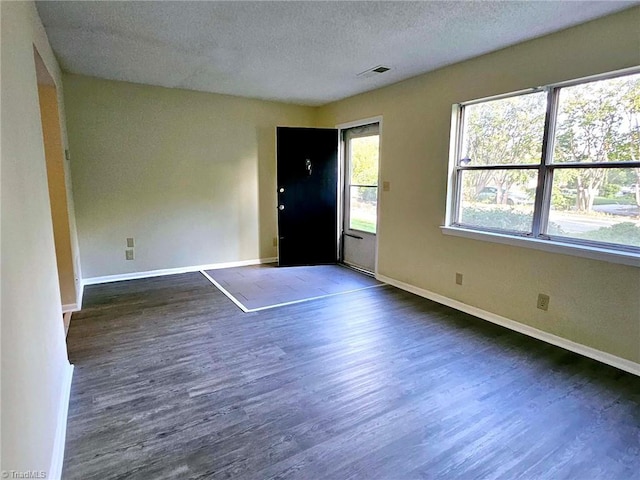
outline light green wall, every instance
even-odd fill
[[[61,87],[60,72],[33,2],[1,2],[1,137],[1,308],[1,471],[50,471],[58,418],[64,397],[63,386],[70,370],[66,352],[51,216],[33,47],[37,48],[55,83]]]
[[[390,192],[381,192],[381,210],[379,232],[379,273],[467,304],[635,362],[640,362],[640,269],[632,267],[443,235],[439,227],[444,224],[451,111],[454,103],[619,69],[640,64],[640,7],[464,62],[391,86],[321,107],[318,112],[317,125],[329,126],[378,115],[383,115],[383,130],[381,142],[381,172],[383,180],[392,182]],[[536,298],[539,291],[551,295],[549,312],[536,310]],[[455,285],[455,271],[464,273],[464,286]]]
[[[72,174],[77,224],[84,278],[273,257],[277,254],[272,239],[276,236],[275,127],[279,125],[303,126],[313,124],[314,108],[213,94],[124,83],[73,75],[64,75],[65,103],[70,141]],[[135,237],[135,261],[125,261],[126,237]]]

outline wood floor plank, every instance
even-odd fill
[[[640,378],[388,286],[258,312],[243,313],[198,273],[87,286],[83,311],[74,314],[68,337],[69,357],[75,368],[70,405],[63,479],[295,478],[366,479],[457,478],[640,479]]]

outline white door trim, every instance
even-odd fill
[[[376,238],[375,243],[374,275],[378,275],[378,247],[381,230],[382,179],[383,163],[383,116],[379,115],[373,117],[342,123],[335,126],[338,130],[339,140],[339,180],[340,186],[338,200],[338,217],[340,232],[342,231],[344,223],[344,197],[345,177],[344,166],[345,162],[344,153],[344,148],[343,131],[352,128],[368,125],[374,123],[378,123],[379,135],[379,147],[378,190]],[[341,259],[343,254],[342,249],[342,242],[339,241],[340,249],[339,254]]]

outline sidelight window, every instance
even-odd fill
[[[377,229],[378,176],[379,156],[379,141],[378,126],[377,124],[345,130],[345,137],[347,161],[347,172],[346,199],[348,208],[346,210],[346,226],[351,230],[375,234]]]

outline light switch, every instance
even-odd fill
[[[390,182],[388,181],[383,181],[383,191],[390,191]]]
[[[133,248],[134,246],[134,238],[128,238],[126,239],[127,243],[127,247],[129,248]]]

